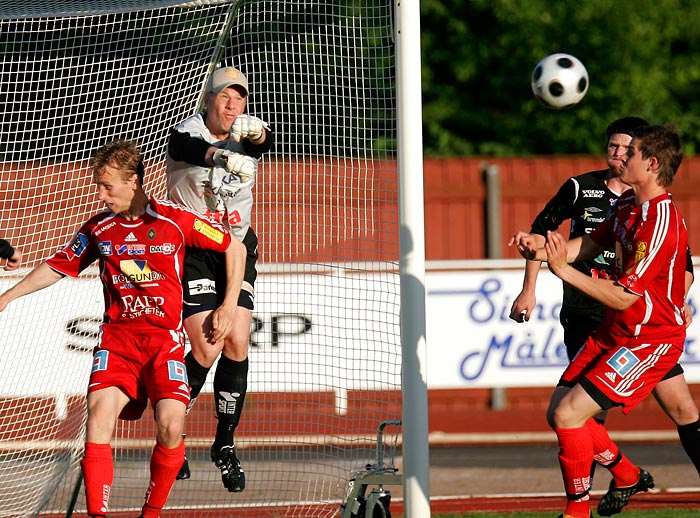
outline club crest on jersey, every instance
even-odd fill
[[[88,237],[84,234],[78,233],[75,237],[73,242],[70,247],[70,251],[75,257],[79,257],[83,254],[89,243]]]
[[[641,361],[628,349],[622,346],[606,363],[618,374],[623,377]]]
[[[147,236],[149,240],[151,240],[155,239],[156,235],[156,233],[155,229],[151,228],[150,228],[147,233]]]
[[[194,223],[194,229],[208,238],[217,243],[220,244],[223,242],[224,236],[223,232],[213,227],[209,224],[197,218]]]

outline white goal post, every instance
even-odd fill
[[[406,518],[428,515],[427,414],[423,269],[422,174],[418,1],[366,0],[199,0],[190,2],[158,0],[53,0],[49,2],[0,2],[2,112],[0,118],[0,236],[22,250],[24,259],[20,272],[0,272],[0,291],[4,291],[63,244],[87,217],[100,209],[87,167],[88,156],[101,144],[118,137],[138,140],[146,158],[146,191],[164,198],[165,143],[171,127],[198,110],[207,76],[218,65],[233,65],[244,71],[250,83],[249,112],[269,122],[277,137],[274,149],[263,158],[255,191],[254,226],[261,242],[255,313],[251,334],[249,392],[235,441],[248,479],[244,493],[227,493],[207,455],[216,429],[210,378],[188,419],[186,444],[193,478],[176,482],[163,516],[204,518],[232,511],[237,516],[338,516],[348,494],[348,478],[368,465],[403,472]],[[65,279],[50,288],[15,301],[0,315],[3,340],[0,387],[0,517],[61,516],[86,512],[79,467],[84,442],[85,392],[103,306],[100,285],[93,270],[77,279]],[[115,478],[109,513],[138,514],[148,481],[148,460],[156,433],[150,409],[139,422],[120,422],[114,441]],[[413,133],[402,133],[397,122],[413,126]],[[412,446],[400,458],[402,440]],[[414,83],[402,88],[403,73]]]

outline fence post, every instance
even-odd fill
[[[499,259],[502,257],[501,228],[501,214],[502,206],[500,176],[500,170],[498,166],[484,162],[482,168],[485,185],[486,197],[484,210],[486,230],[486,242],[487,258],[492,259]],[[497,410],[504,410],[507,406],[507,397],[505,388],[501,387],[495,387],[491,389],[491,397],[490,404],[492,409]]]

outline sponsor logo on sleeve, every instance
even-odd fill
[[[648,247],[646,242],[639,242],[636,247],[635,254],[635,263],[638,263],[646,257]]]
[[[75,257],[79,257],[83,254],[87,247],[89,243],[88,237],[85,234],[79,233],[75,237],[74,241],[70,246],[70,251]]]
[[[211,240],[219,244],[223,243],[224,237],[224,233],[221,231],[213,227],[209,224],[201,220],[196,219],[194,223],[194,229],[198,232],[202,234]]]

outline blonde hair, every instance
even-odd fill
[[[130,140],[114,140],[98,148],[90,160],[90,166],[94,175],[98,174],[106,165],[111,165],[123,172],[123,180],[127,180],[135,173],[139,178],[140,185],[143,185],[145,171],[141,153],[137,143]]]

